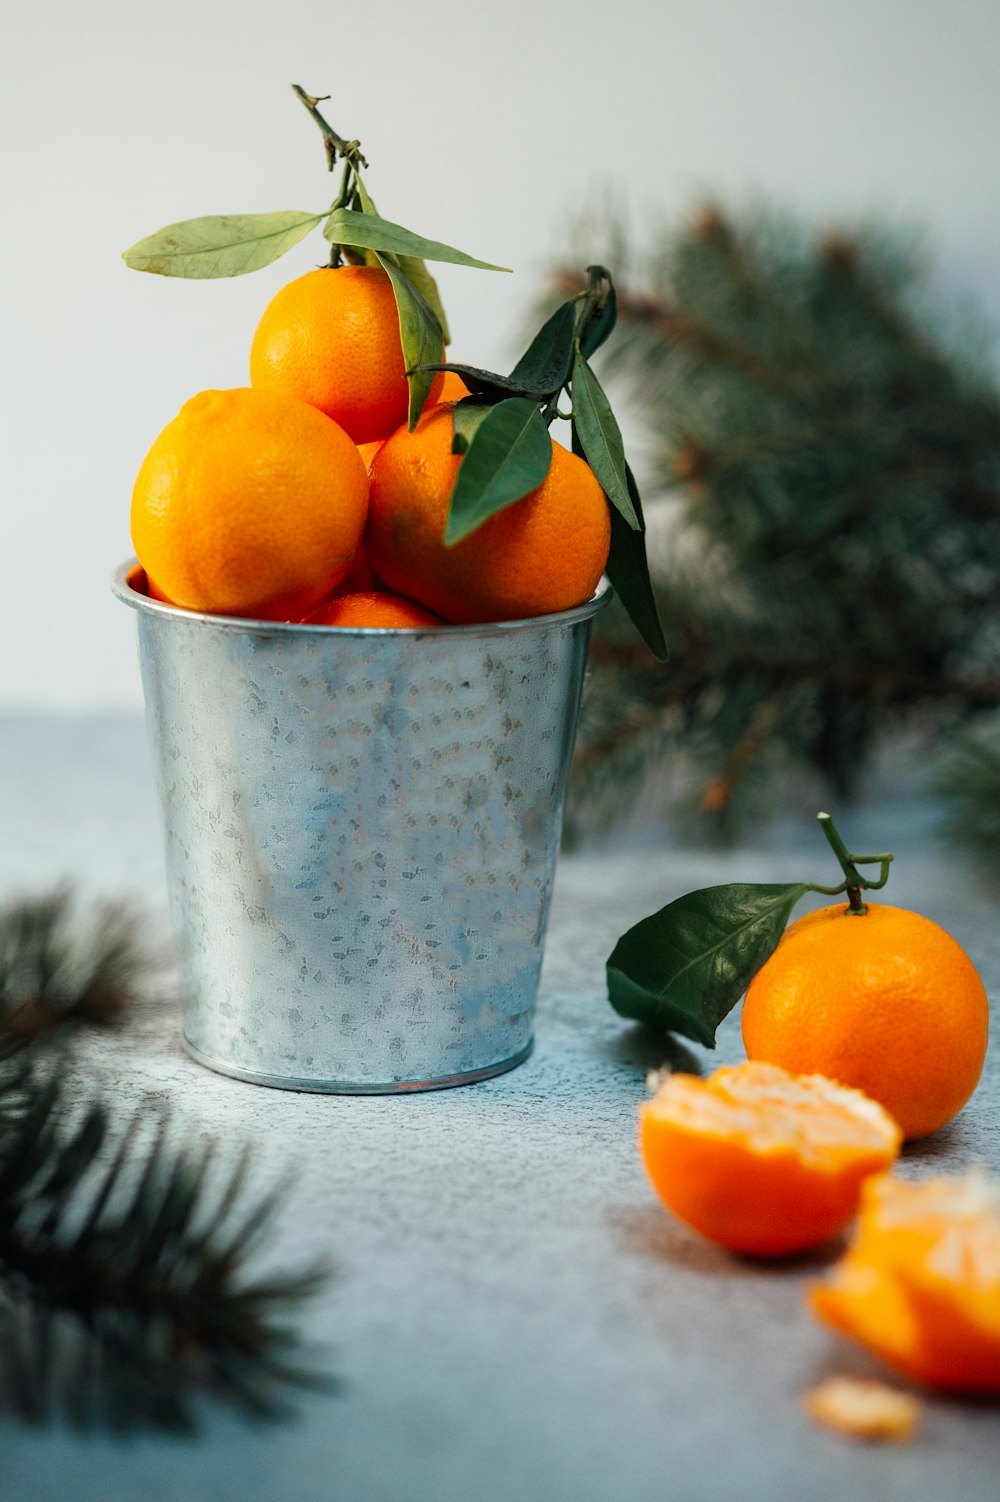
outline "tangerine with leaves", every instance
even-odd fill
[[[865,1183],[855,1235],[828,1281],[813,1286],[808,1296],[817,1317],[868,1348],[896,1369],[931,1386],[957,1392],[1000,1395],[1000,1186],[974,1171],[961,1177],[938,1177],[917,1185],[883,1174]]]
[[[187,609],[273,620],[299,620],[329,594],[346,573],[365,525],[368,482],[357,448],[340,427],[310,405],[280,393],[244,388],[203,392],[190,399],[154,441],[139,470],[132,497],[131,530],[136,553],[147,574],[151,593]]]
[[[748,987],[742,1013],[743,1040],[749,1057],[799,1072],[818,1072],[870,1094],[898,1120],[907,1139],[922,1138],[954,1118],[978,1084],[986,1053],[990,1006],[981,980],[966,952],[938,925],[917,913],[882,904],[868,903],[862,912],[838,904],[809,913],[793,922]]]
[[[446,624],[441,618],[402,596],[384,591],[365,591],[341,595],[323,604],[307,618],[306,624],[335,627],[376,628],[414,628],[422,626],[441,626]]]
[[[785,1256],[818,1244],[839,1233],[854,1214],[864,1178],[891,1165],[901,1145],[900,1129],[884,1109],[860,1092],[840,1086],[820,1076],[796,1076],[775,1066],[753,1062],[719,1069],[706,1079],[681,1073],[670,1075],[651,1100],[640,1105],[640,1148],[645,1167],[660,1198],[673,1213],[707,1238],[732,1251],[757,1256]]]
[[[366,546],[375,575],[393,589],[415,599],[454,623],[474,623],[536,616],[577,606],[590,598],[604,570],[610,546],[610,516],[603,490],[586,462],[553,443],[549,471],[537,489],[493,515],[462,541],[448,548],[443,540],[451,495],[462,459],[452,452],[453,420],[451,404],[441,404],[426,411],[412,433],[400,429],[383,444],[370,466],[371,494]]]
[[[340,424],[358,445],[382,439],[407,420],[409,393],[396,299],[388,274],[377,267],[351,265],[316,269],[284,285],[267,306],[254,333],[250,356],[250,384],[256,388],[280,391],[313,405]]]

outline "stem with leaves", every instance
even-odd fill
[[[607,962],[607,980],[612,1007],[622,1016],[652,1024],[714,1048],[716,1031],[778,944],[793,907],[807,893],[848,896],[845,916],[864,917],[868,909],[861,899],[861,890],[879,890],[885,885],[893,857],[889,853],[862,855],[849,851],[828,813],[819,813],[818,821],[842,868],[843,880],[833,887],[809,882],[786,884],[729,884],[690,892],[634,925],[619,939]],[[857,867],[878,864],[878,879],[865,878]]]

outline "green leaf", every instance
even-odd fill
[[[142,240],[123,253],[123,258],[132,269],[163,275],[193,279],[232,277],[252,272],[273,262],[300,242],[325,216],[295,211],[279,211],[265,214],[199,217],[173,224]]]
[[[575,302],[569,301],[558,308],[543,326],[510,374],[509,382],[520,384],[526,394],[536,395],[539,400],[543,400],[558,392],[568,381],[573,359],[576,309]]]
[[[460,455],[465,453],[486,416],[492,409],[491,405],[473,396],[462,399],[453,410],[453,432],[452,453]]]
[[[498,402],[513,397],[524,397],[536,403],[545,399],[550,394],[535,388],[527,387],[522,383],[505,376],[461,363],[442,361],[428,367],[431,371],[443,370],[458,373],[472,393],[488,401]]]
[[[427,239],[376,215],[340,207],[330,214],[323,228],[323,234],[331,243],[366,248],[396,256],[407,256],[489,270],[506,271],[511,269],[475,259],[452,247]]]
[[[653,1024],[714,1048],[716,1029],[778,944],[793,906],[809,888],[803,884],[736,884],[713,887],[688,893],[632,927],[620,938],[606,964],[610,1003],[621,1016]]]
[[[611,508],[611,544],[606,572],[620,601],[640,636],[656,657],[662,661],[670,655],[650,577],[645,538],[645,528],[640,495],[631,469],[626,465],[626,478],[633,507],[639,522],[639,529],[634,531],[616,508]]]
[[[578,350],[574,361],[572,379],[572,401],[574,421],[586,459],[603,488],[609,500],[632,528],[638,530],[640,524],[629,494],[624,447],[619,427],[606,396],[587,362]]]
[[[391,258],[376,253],[392,284],[399,315],[402,348],[409,381],[408,427],[412,431],[422,411],[433,383],[433,368],[427,362],[440,356],[443,340],[442,331],[435,313],[421,293],[413,285]]]
[[[444,346],[452,342],[444,308],[436,282],[421,258],[407,255],[394,255],[393,259],[408,280],[424,298],[437,317],[441,327]],[[358,171],[355,175],[355,191],[363,214],[378,218],[377,209]]]
[[[442,340],[444,345],[451,343],[451,335],[439,290],[435,279],[422,259],[409,256],[399,255],[397,259],[400,269],[410,282],[422,295],[438,319],[442,332]]]
[[[527,495],[543,482],[551,463],[551,439],[537,406],[526,398],[512,398],[490,407],[483,420],[479,424],[460,466],[451,501],[444,537],[445,546],[454,545],[473,532],[494,514]]]
[[[585,320],[580,333],[581,354],[588,360],[612,333],[617,321],[617,295],[609,272],[603,267],[596,265],[587,268],[590,278],[590,290],[596,294],[602,281],[607,281],[607,291],[602,300],[589,308],[585,315]]]

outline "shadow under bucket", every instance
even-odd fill
[[[533,619],[476,626],[382,630],[280,624],[193,613],[149,599],[142,570],[133,562],[115,572],[113,592],[137,612],[146,715],[160,797],[172,917],[184,991],[184,1043],[198,1062],[244,1080],[291,1089],[351,1093],[402,1092],[468,1083],[510,1069],[528,1053],[591,619],[612,595],[608,586],[577,609]]]

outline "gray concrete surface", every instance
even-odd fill
[[[653,1198],[635,1154],[635,1113],[648,1067],[661,1061],[663,1047],[614,1017],[603,995],[603,960],[623,927],[685,889],[723,880],[826,879],[827,851],[808,820],[791,819],[766,830],[750,848],[723,854],[674,849],[573,855],[560,863],[533,1057],[509,1075],[465,1089],[401,1098],[342,1098],[284,1094],[211,1075],[181,1054],[173,1006],[150,1006],[121,1037],[88,1042],[75,1056],[79,1080],[101,1079],[125,1105],[166,1096],[189,1133],[254,1144],[257,1188],[295,1177],[271,1256],[283,1266],[331,1254],[340,1269],[305,1324],[344,1381],[340,1395],[305,1397],[288,1423],[258,1429],[212,1409],[196,1442],[144,1436],[128,1444],[0,1421],[0,1495],[4,1502],[265,1502],[731,1502],[831,1502],[863,1496],[869,1502],[984,1502],[998,1495],[999,1409],[931,1398],[921,1439],[909,1449],[860,1448],[811,1427],[800,1413],[802,1391],[830,1373],[875,1374],[876,1362],[837,1340],[809,1317],[802,1290],[829,1262],[829,1252],[772,1268],[732,1259],[673,1222]],[[68,874],[94,892],[134,891],[162,923],[163,890],[156,818],[140,722],[0,721],[0,899]],[[1000,990],[1000,932],[994,903],[929,839],[930,810],[890,777],[879,806],[841,818],[848,839],[896,851],[890,898],[939,920],[970,950],[994,998]],[[902,1172],[915,1176],[980,1159],[1000,1173],[1000,1073],[994,1044],[980,1090],[952,1127],[907,1151]],[[737,1017],[724,1025],[717,1056],[692,1048],[700,1067],[741,1058]]]

